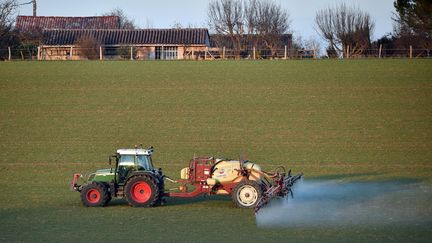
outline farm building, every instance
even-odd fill
[[[92,51],[99,58],[117,58],[121,56],[133,59],[148,60],[157,59],[167,60],[180,59],[195,59],[206,54],[210,41],[208,30],[200,28],[186,28],[184,29],[87,29],[49,29],[43,31],[43,40],[40,49],[40,59],[47,60],[69,60],[92,59],[87,52]]]
[[[117,16],[103,16],[81,17],[69,17],[47,16],[23,16],[19,15],[16,19],[15,29],[19,32],[21,41],[27,46],[34,49],[41,44],[42,40],[43,31],[49,29],[120,29],[120,18]],[[37,52],[34,53],[34,58],[36,58]]]

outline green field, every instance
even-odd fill
[[[154,208],[131,208],[122,200],[114,201],[106,208],[84,208],[77,193],[71,192],[68,186],[74,172],[88,172],[98,168],[108,167],[107,157],[120,147],[130,147],[138,143],[155,146],[154,162],[157,167],[162,167],[167,175],[178,179],[180,170],[195,155],[210,155],[237,159],[241,153],[268,170],[279,164],[303,172],[307,178],[338,178],[347,177],[357,180],[415,179],[422,183],[432,185],[432,60],[356,60],[350,61],[325,60],[321,61],[233,61],[197,62],[193,61],[128,62],[0,62],[0,205],[0,241],[144,241],[179,242],[214,241],[219,242],[308,241],[432,241],[432,225],[413,225],[373,227],[311,227],[276,229],[257,228],[253,211],[234,208],[229,198],[199,198],[191,200],[169,199],[167,205]],[[432,197],[422,211],[432,214]]]

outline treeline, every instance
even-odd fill
[[[326,43],[324,55],[329,57],[364,56],[369,49],[377,49],[381,46],[387,50],[387,55],[392,50],[413,48],[426,50],[428,54],[432,48],[432,0],[394,0],[393,31],[377,40],[372,40],[375,22],[370,14],[358,8],[343,3],[317,11],[315,18],[315,28],[318,34]],[[289,49],[313,49],[318,53],[321,48],[318,40],[314,38],[303,41],[300,35],[292,38],[290,26],[291,22],[289,12],[280,5],[271,0],[214,0],[209,3],[207,14],[208,26],[213,36],[212,40],[216,46],[229,48],[233,50],[236,56],[240,56],[242,50],[254,47],[261,50],[267,49],[272,56],[288,42],[290,43]],[[19,5],[16,0],[1,0],[0,5],[0,51],[9,47],[23,49],[31,52],[41,41],[40,33],[27,34],[19,33],[14,27],[15,17]],[[128,18],[121,9],[116,9],[103,15],[115,15],[120,17],[120,28],[136,28],[134,21]]]

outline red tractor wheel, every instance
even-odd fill
[[[137,175],[128,180],[125,188],[125,192],[126,198],[129,204],[135,207],[139,207],[154,206],[157,201],[158,201],[160,193],[159,192],[159,188],[153,178],[147,175]]]
[[[109,201],[110,197],[107,187],[103,184],[94,182],[92,183],[87,185],[82,188],[81,193],[81,199],[84,205],[88,207],[104,206]]]

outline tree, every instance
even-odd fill
[[[336,50],[340,55],[344,56],[361,55],[371,43],[371,37],[374,27],[374,22],[368,13],[354,7],[349,7],[344,4],[342,4],[335,7],[331,7],[324,9],[318,11],[315,18],[315,22],[317,30],[322,37],[328,42],[329,46],[328,50]]]
[[[99,57],[99,51],[101,44],[101,42],[92,36],[82,36],[77,40],[76,45],[80,47],[80,51],[81,55],[89,59],[90,60],[97,60]]]
[[[15,20],[14,16],[16,12],[18,6],[16,0],[6,0],[2,2],[0,2],[0,36],[2,41],[6,41],[5,37],[10,34],[10,33],[15,22]]]
[[[407,38],[410,42],[411,41],[410,45],[417,45],[422,46],[428,49],[432,48],[432,0],[397,0],[394,2],[394,6],[398,14],[394,19],[396,27],[395,28],[395,35],[399,40],[399,42],[405,42]]]
[[[246,12],[249,14],[248,19],[251,19],[251,22],[248,21],[249,28],[253,28],[254,31],[265,46],[271,50],[272,57],[276,52],[277,48],[281,46],[281,35],[285,33],[289,30],[290,21],[288,12],[273,2],[269,1],[263,1],[253,0],[250,4],[247,9],[250,9]]]
[[[240,53],[241,47],[241,39],[244,32],[244,10],[242,1],[238,0],[214,0],[209,3],[208,14],[208,18],[210,29],[214,31],[215,33],[229,36],[233,44],[235,54],[238,58]]]
[[[119,25],[120,29],[136,29],[136,26],[133,19],[129,19],[122,9],[118,8],[116,8],[112,10],[103,14],[102,16],[118,16],[119,18]]]
[[[18,6],[16,0],[7,0],[0,2],[0,58],[6,58],[7,54],[8,53],[4,51],[10,46],[15,46],[19,44],[19,39],[17,33],[13,29],[15,21],[15,17],[14,16],[17,10]]]
[[[279,5],[269,0],[252,0],[248,1],[236,0],[214,0],[209,4],[208,15],[208,19],[210,30],[216,33],[216,42],[227,44],[225,36],[229,36],[237,58],[240,54],[240,51],[246,47],[262,45],[270,50],[273,57],[280,46],[282,34],[288,33],[290,24],[288,12]]]

